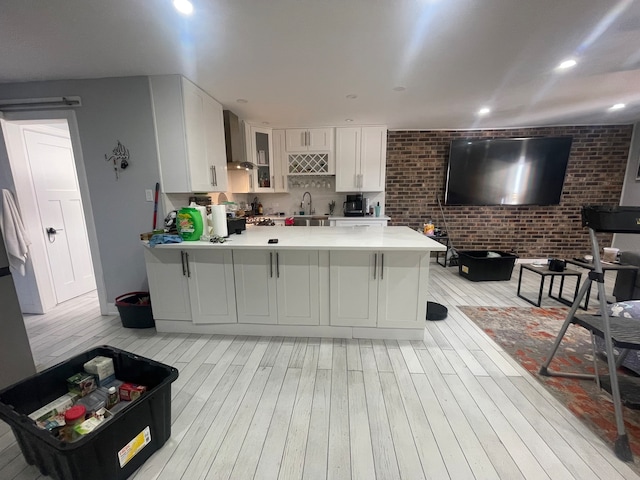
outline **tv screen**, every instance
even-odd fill
[[[445,203],[449,205],[559,205],[572,141],[572,137],[537,137],[535,138],[489,139],[456,139],[452,141],[448,165],[445,198]]]

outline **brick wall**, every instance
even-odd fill
[[[570,257],[580,256],[591,251],[587,230],[581,226],[580,207],[586,204],[619,205],[632,133],[632,125],[612,126],[585,126],[526,128],[502,130],[446,131],[389,131],[388,136],[385,213],[391,217],[390,225],[404,225],[414,228],[421,227],[426,219],[432,218],[438,227],[443,224],[436,197],[443,201],[450,142],[455,138],[499,138],[543,136],[573,136],[573,142],[560,204],[552,206],[443,206],[452,241],[458,250],[491,249],[516,252],[522,258]],[[602,234],[598,237],[602,247],[611,244],[611,234]]]

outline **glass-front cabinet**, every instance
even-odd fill
[[[274,183],[274,168],[272,138],[272,129],[250,126],[250,138],[252,162],[255,166],[252,177],[250,181],[250,187],[252,192],[275,192]]]

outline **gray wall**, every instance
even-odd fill
[[[636,180],[640,166],[640,123],[636,123],[634,127],[626,173],[621,198],[620,205],[627,206],[636,206],[640,207],[640,180]],[[612,245],[622,250],[631,250],[640,251],[640,234],[616,234]]]
[[[146,289],[147,279],[139,233],[152,230],[153,203],[145,201],[145,189],[154,189],[159,179],[159,172],[150,95],[147,77],[128,77],[87,80],[72,80],[10,84],[0,84],[0,99],[31,98],[62,96],[81,96],[83,106],[75,109],[97,235],[107,297],[107,302],[112,303],[116,296],[126,292]],[[112,164],[105,161],[105,154],[110,155],[118,140],[130,150],[129,166],[116,181]],[[0,172],[4,173],[9,168],[5,149],[0,149]],[[163,212],[158,211],[158,219],[164,218]]]

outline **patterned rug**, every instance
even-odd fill
[[[564,404],[591,429],[613,447],[616,436],[614,410],[611,396],[606,392],[599,390],[593,381],[541,376],[538,371],[548,354],[567,314],[568,308],[502,307],[483,307],[461,306],[460,310],[479,326],[551,392],[559,400]],[[549,368],[565,372],[594,373],[592,352],[589,332],[581,327],[571,324]],[[625,424],[634,456],[640,457],[640,411],[624,408]],[[598,358],[598,369],[600,373],[606,372],[607,366],[605,361]],[[626,375],[636,375],[622,367],[619,374]]]

